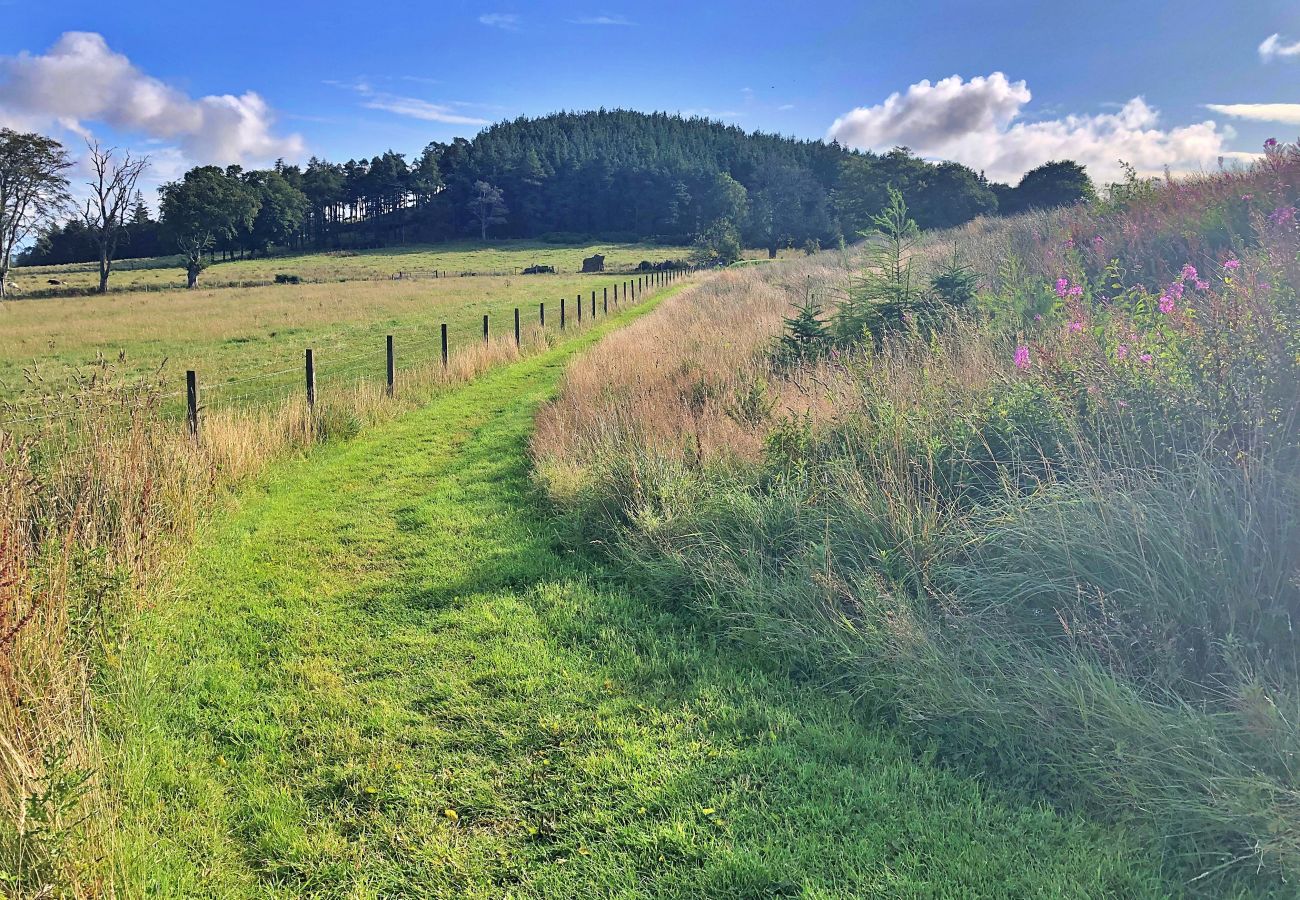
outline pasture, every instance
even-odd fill
[[[600,309],[607,289],[612,303],[631,276],[559,275],[387,280],[161,292],[115,292],[108,295],[7,303],[0,307],[5,339],[0,345],[0,398],[13,407],[0,418],[20,419],[42,411],[47,402],[107,367],[118,382],[160,376],[165,385],[180,389],[185,369],[197,370],[208,403],[221,405],[279,398],[300,384],[303,349],[313,347],[323,387],[336,377],[383,376],[385,335],[394,334],[398,368],[438,358],[441,324],[446,322],[452,350],[482,341],[482,315],[488,315],[491,334],[502,335],[513,331],[513,310],[518,306],[526,332],[538,328],[540,303],[546,303],[548,327],[559,327],[559,298],[566,297],[571,327],[575,319],[574,300],[581,293],[589,317],[591,292],[596,292]],[[517,262],[529,257],[517,254],[499,257]]]
[[[533,265],[550,265],[560,274],[580,272],[583,258],[596,254],[604,255],[606,267],[616,271],[630,270],[643,261],[684,260],[689,249],[679,246],[662,246],[648,243],[559,245],[536,240],[507,240],[486,242],[458,241],[432,245],[407,245],[361,251],[351,250],[286,253],[216,262],[202,272],[198,289],[274,281],[276,274],[293,275],[308,283],[390,279],[400,273],[427,273],[437,270],[453,275],[464,273],[511,273]],[[44,296],[53,291],[90,290],[98,284],[97,263],[77,263],[67,265],[18,267],[12,271],[14,297]],[[185,287],[185,272],[179,256],[117,261],[109,284],[111,292],[138,290],[165,290]]]

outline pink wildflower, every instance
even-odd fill
[[[1167,294],[1160,297],[1159,302],[1159,309],[1161,313],[1166,314],[1172,313],[1175,307],[1175,299]]]
[[[1292,206],[1278,207],[1268,218],[1275,225],[1282,225],[1291,222],[1295,217],[1298,210]]]
[[[1266,139],[1263,146],[1267,149],[1275,149],[1278,145],[1278,141],[1274,138],[1270,137],[1269,139]]]
[[[1129,349],[1127,344],[1120,344],[1116,346],[1116,355],[1117,359],[1123,361],[1128,357]]]
[[[1185,281],[1190,280],[1196,280],[1198,277],[1198,271],[1192,264],[1185,264],[1182,268],[1180,275],[1180,278]]]
[[[1058,279],[1055,285],[1055,291],[1058,297],[1065,297],[1069,287],[1069,280],[1065,277]]]
[[[1077,333],[1082,331],[1084,326],[1083,321],[1075,320],[1069,323],[1069,328],[1070,332]]]
[[[1083,287],[1080,285],[1074,285],[1069,288],[1068,293],[1069,296],[1081,296],[1083,293]]]
[[[1230,271],[1234,271],[1240,268],[1240,261],[1236,259],[1228,259],[1223,264],[1223,269]]]
[[[1176,300],[1182,299],[1185,289],[1183,281],[1175,281],[1170,284],[1167,293]]]
[[[1152,353],[1146,352],[1141,354],[1139,358],[1143,363],[1147,364],[1151,364],[1153,360]]]
[[[1195,286],[1198,291],[1205,291],[1209,289],[1209,284],[1206,280],[1197,279],[1195,282]]]
[[[1017,369],[1024,370],[1029,368],[1030,364],[1030,352],[1028,346],[1021,345],[1016,347],[1014,357],[1014,364]]]
[[[1036,322],[1041,322],[1042,320],[1042,315],[1040,314],[1035,314],[1032,319]]]

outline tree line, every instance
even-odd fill
[[[431,143],[413,158],[391,150],[372,158],[338,163],[314,157],[303,166],[281,162],[266,170],[201,166],[161,188],[156,220],[138,195],[128,210],[119,251],[132,257],[180,252],[193,282],[202,266],[219,256],[265,253],[273,248],[338,249],[440,241],[465,236],[684,243],[712,233],[775,252],[785,246],[822,246],[855,236],[889,205],[891,189],[900,193],[921,228],[956,226],[975,217],[1071,203],[1093,194],[1084,168],[1071,161],[1052,162],[1029,173],[1015,186],[996,183],[960,163],[925,161],[904,147],[880,154],[850,150],[835,143],[753,132],[702,118],[624,110],[601,110],[519,118],[489,126],[473,138]],[[49,222],[20,260],[27,265],[96,259],[95,242],[83,216]]]

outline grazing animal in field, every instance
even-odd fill
[[[604,265],[605,255],[596,254],[590,257],[584,258],[581,271],[584,273],[604,271]]]
[[[47,284],[54,286],[60,286],[64,283],[60,280],[56,279],[48,279]]]
[[[555,270],[554,267],[547,265],[532,265],[522,270],[522,274],[526,275],[541,274],[554,274]]]

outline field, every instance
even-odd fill
[[[513,332],[513,308],[520,308],[522,326],[531,332],[538,327],[540,302],[546,304],[548,327],[559,327],[559,298],[567,298],[567,316],[575,320],[575,299],[581,293],[589,316],[591,291],[597,291],[599,309],[608,289],[612,306],[616,285],[621,298],[628,275],[537,275],[335,283],[185,291],[112,293],[108,296],[61,298],[0,305],[5,340],[0,346],[0,397],[13,405],[0,419],[18,420],[43,413],[49,396],[66,393],[69,386],[93,376],[104,359],[118,380],[160,376],[172,393],[182,388],[185,369],[198,371],[206,402],[213,405],[278,400],[300,385],[303,348],[314,348],[322,392],[342,377],[383,376],[385,335],[393,334],[399,368],[438,358],[441,323],[447,323],[452,350],[481,340],[484,313],[494,336]]]
[[[219,262],[206,268],[199,278],[199,286],[229,286],[273,281],[277,274],[294,275],[307,282],[331,282],[390,279],[403,272],[429,274],[435,269],[454,276],[463,273],[513,274],[531,265],[550,265],[560,274],[579,273],[584,258],[596,254],[606,255],[605,267],[617,271],[628,271],[643,261],[685,260],[688,248],[647,244],[599,244],[568,246],[528,240],[505,240],[485,243],[466,241],[435,245],[412,245],[371,250],[277,254],[272,256]],[[98,285],[98,271],[95,263],[15,268],[12,273],[15,296],[44,295],[52,291],[89,290]],[[178,257],[119,261],[110,282],[110,291],[184,289],[186,275]],[[50,278],[63,283],[56,288],[48,284]]]
[[[18,896],[840,897],[1288,897],[1300,872],[1299,677],[1289,624],[1300,607],[1300,225],[1300,148],[1286,147],[1253,168],[1168,185],[1137,183],[1101,201],[917,236],[898,199],[876,239],[848,250],[661,278],[632,304],[602,305],[616,275],[376,280],[29,301],[5,306],[11,428],[0,425],[0,757],[0,879]],[[179,370],[198,369],[205,399],[197,436],[175,422]],[[393,397],[382,389],[383,336],[395,335],[399,373]],[[318,404],[302,400],[301,353],[318,352]],[[517,348],[507,326],[516,306],[530,325]],[[451,365],[438,362],[440,323],[451,325]],[[573,327],[556,329],[561,295]]]

